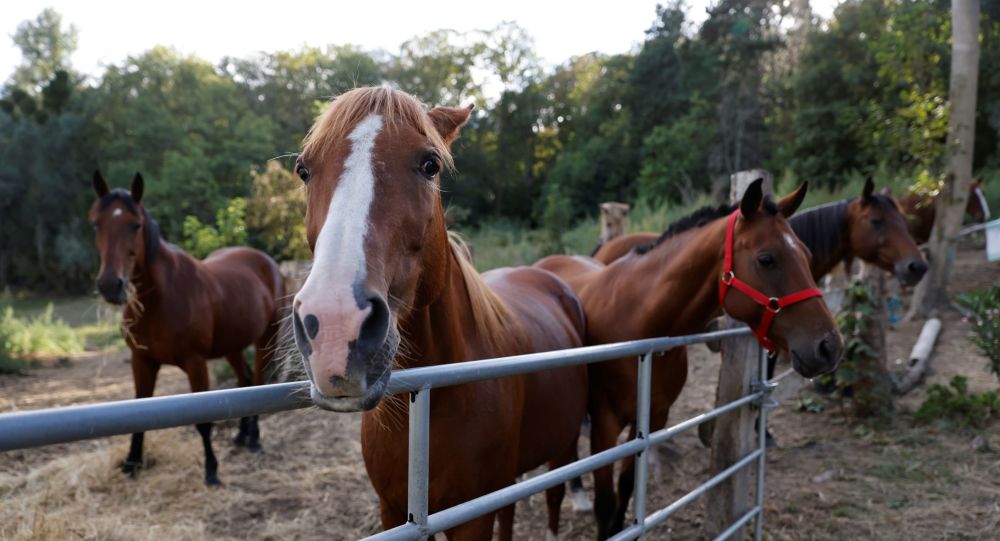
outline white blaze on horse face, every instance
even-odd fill
[[[974,191],[979,201],[981,208],[983,212],[983,222],[989,221],[991,216],[988,204],[984,193],[981,188],[982,187],[977,186]]]
[[[121,208],[116,208],[112,213],[112,217],[117,217],[121,215],[122,215],[123,212]]]
[[[314,382],[320,392],[330,397],[335,392],[330,382],[330,377],[346,375],[349,346],[359,335],[362,324],[371,311],[371,307],[359,308],[355,291],[363,285],[366,275],[365,239],[368,229],[370,208],[373,200],[375,180],[373,166],[375,141],[383,125],[382,116],[373,114],[368,116],[355,127],[348,137],[351,143],[351,151],[344,164],[343,172],[333,193],[325,221],[316,240],[312,270],[301,290],[296,296],[294,306],[300,318],[315,316],[319,322],[317,335],[310,340],[312,352],[308,359]]]
[[[786,233],[782,235],[787,245],[793,249],[793,250],[797,249],[797,244],[794,237],[790,234]]]

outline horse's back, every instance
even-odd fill
[[[592,258],[581,256],[553,255],[543,258],[534,264],[533,268],[544,270],[554,274],[570,286],[574,292],[579,292],[582,285],[589,282],[590,278],[606,266]]]
[[[285,296],[284,285],[284,280],[281,274],[279,265],[269,256],[262,251],[246,247],[225,247],[217,250],[208,255],[202,262],[208,272],[214,276],[239,285],[245,287],[248,280],[264,286],[270,292],[271,299],[278,299]]]
[[[524,376],[524,404],[520,438],[518,472],[528,471],[548,461],[562,459],[575,448],[580,425],[586,412],[587,384],[587,371],[585,366],[579,365],[536,372]],[[570,286],[553,273],[533,267],[493,269],[483,275],[484,280],[500,297],[531,343],[530,352],[537,352],[578,347],[583,346],[586,324],[582,305]]]
[[[592,257],[601,263],[608,264],[628,254],[635,248],[639,246],[651,243],[656,241],[659,236],[659,234],[643,232],[626,235],[610,240],[599,247],[595,252]]]

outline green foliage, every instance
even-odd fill
[[[246,203],[245,198],[233,198],[226,207],[219,209],[216,214],[215,225],[203,224],[196,216],[187,216],[184,221],[182,247],[196,258],[204,258],[212,252],[224,247],[245,245],[247,241],[247,231],[245,223]]]
[[[988,369],[1000,380],[1000,285],[995,284],[991,288],[959,294],[956,299],[959,305],[971,312],[967,319],[972,326],[972,334],[969,339],[989,361]]]
[[[859,417],[872,417],[878,420],[883,419],[892,408],[892,383],[883,365],[883,359],[870,340],[877,340],[882,315],[872,291],[859,281],[855,281],[847,288],[843,308],[837,315],[837,322],[844,340],[843,356],[839,368],[832,376],[838,396],[850,396],[855,414]],[[828,383],[830,375],[820,382]]]
[[[71,327],[62,320],[53,317],[53,307],[51,302],[42,313],[32,318],[21,318],[16,316],[12,307],[5,307],[0,315],[0,361],[4,361],[9,366],[23,365],[24,359],[35,355],[60,355],[77,353],[83,351],[83,343]]]
[[[931,386],[926,399],[914,414],[916,422],[925,423],[936,420],[945,420],[954,423],[961,428],[983,428],[1000,415],[1000,395],[996,390],[979,393],[968,393],[967,378],[960,375],[955,375],[947,386],[936,384]]]
[[[305,195],[301,180],[275,160],[268,162],[265,171],[252,173],[252,182],[251,195],[247,202],[246,224],[254,243],[277,260],[300,260],[312,258],[305,233],[304,216],[306,208]]]
[[[169,240],[187,236],[200,252],[232,242],[214,221],[233,198],[247,198],[247,242],[280,258],[303,258],[300,193],[286,176],[265,166],[266,160],[296,152],[310,123],[329,98],[358,85],[392,83],[434,105],[478,105],[453,150],[458,173],[444,176],[445,206],[463,210],[459,224],[468,231],[502,222],[510,234],[494,236],[511,246],[538,241],[539,250],[524,249],[523,256],[567,249],[589,253],[588,237],[599,202],[617,200],[651,208],[647,224],[632,220],[635,230],[662,230],[663,218],[691,202],[717,202],[732,172],[762,165],[779,175],[783,187],[810,181],[808,205],[859,192],[858,180],[873,173],[880,185],[938,185],[946,124],[950,21],[948,1],[852,0],[840,3],[831,21],[797,20],[790,6],[765,0],[720,0],[711,6],[703,23],[693,25],[679,0],[657,8],[640,46],[625,55],[583,54],[543,70],[530,35],[512,22],[465,33],[439,29],[404,41],[394,54],[338,44],[223,59],[216,65],[161,45],[106,67],[98,77],[86,79],[74,72],[69,60],[78,34],[51,9],[20,25],[13,36],[24,61],[0,92],[0,261],[0,283],[18,288],[81,292],[90,286],[97,260],[85,219],[93,198],[88,179],[96,167],[119,186],[139,170],[147,180],[145,202]],[[991,202],[1000,207],[1000,71],[980,69],[974,166],[983,173]],[[1000,7],[983,4],[981,67],[1000,64]],[[542,233],[512,233],[542,227]]]

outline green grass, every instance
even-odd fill
[[[88,350],[98,350],[124,346],[118,329],[119,309],[105,304],[92,296],[53,298],[20,294],[4,291],[0,296],[0,372],[11,373],[21,372],[30,366],[33,359],[38,357],[74,355]]]

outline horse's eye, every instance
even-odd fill
[[[761,254],[757,256],[757,261],[761,266],[765,267],[769,267],[773,265],[775,261],[772,255],[764,253],[766,254]]]
[[[884,222],[882,219],[876,218],[871,218],[870,221],[871,225],[876,228],[880,228],[884,226]]]
[[[301,164],[296,165],[296,173],[304,183],[308,183],[310,176],[310,172],[308,168]]]
[[[132,229],[133,231],[138,232],[141,227],[141,225],[137,223],[138,224],[133,224]]]
[[[428,178],[432,178],[440,172],[440,164],[437,158],[432,156],[429,156],[422,161],[420,168],[420,173]]]

